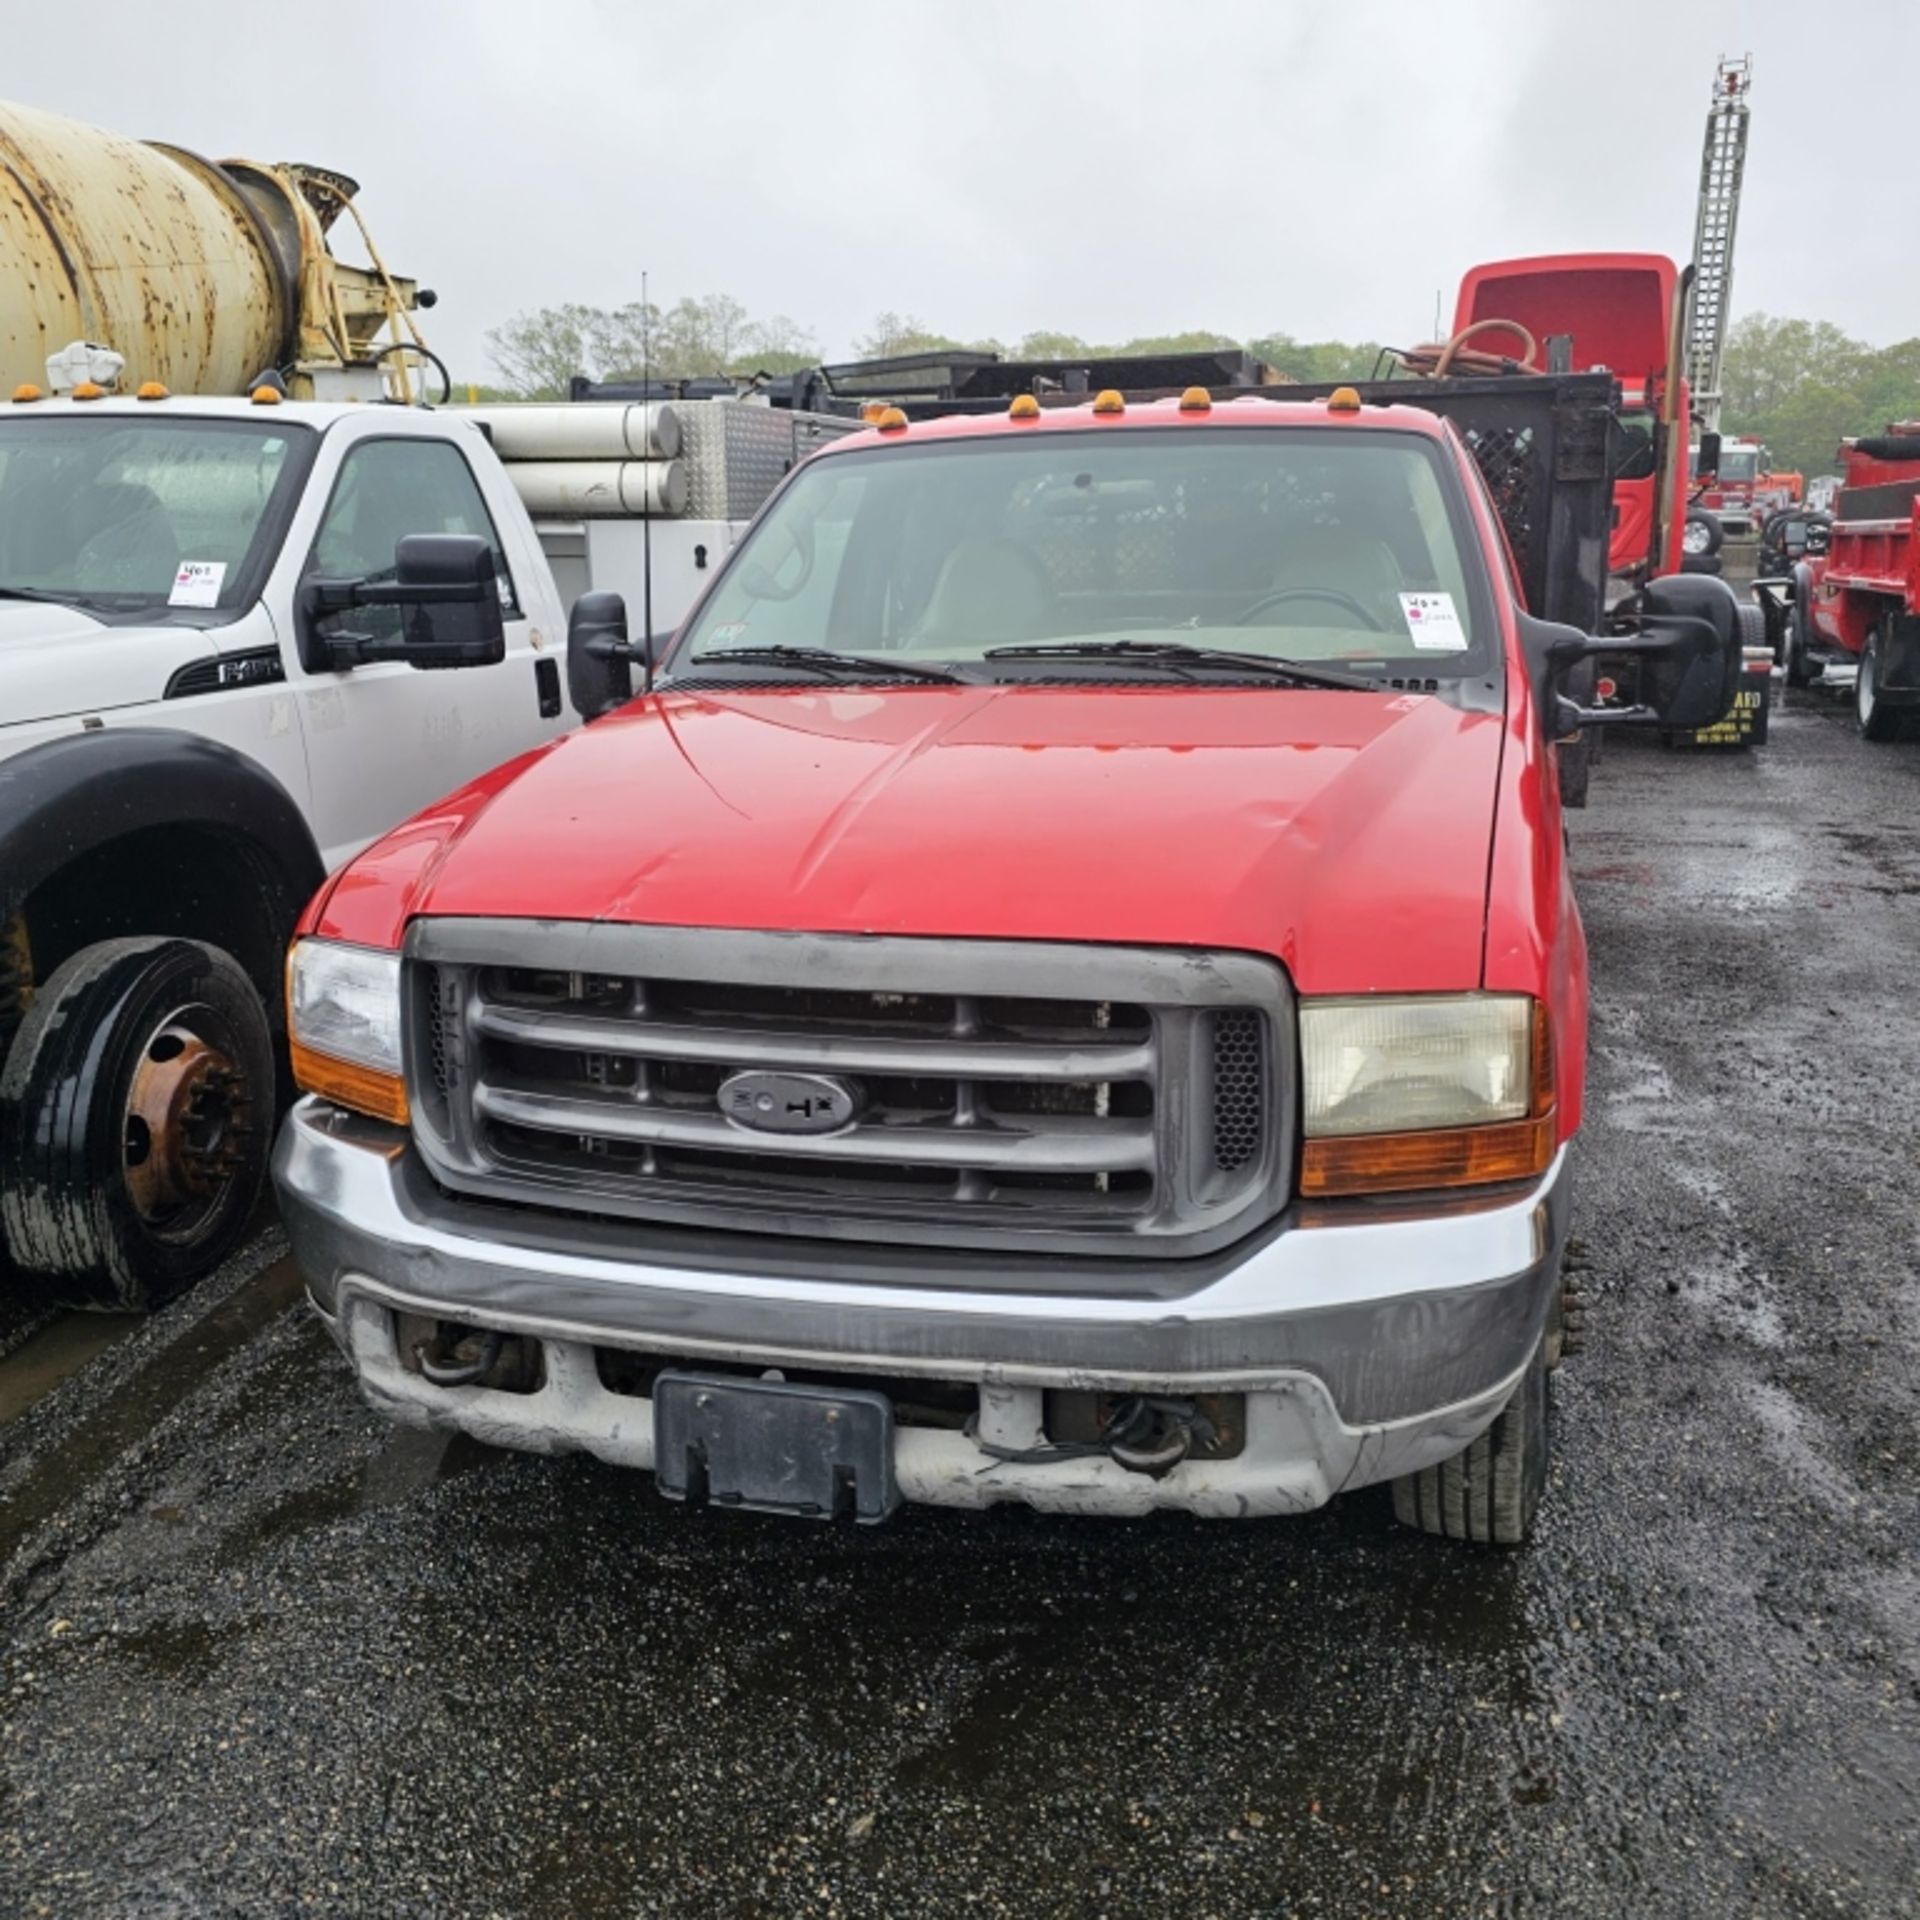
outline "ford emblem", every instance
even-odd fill
[[[720,1085],[717,1098],[720,1111],[735,1124],[757,1131],[792,1134],[822,1134],[838,1130],[853,1122],[863,1102],[858,1085],[837,1077],[819,1074],[755,1070],[733,1074]]]

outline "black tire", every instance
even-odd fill
[[[1724,539],[1724,529],[1718,517],[1709,511],[1699,508],[1689,508],[1686,514],[1683,535],[1683,552],[1695,557],[1709,557],[1720,553]]]
[[[1855,686],[1855,717],[1859,734],[1869,742],[1884,743],[1897,739],[1902,728],[1899,709],[1889,705],[1879,692],[1881,637],[1877,628],[1869,634],[1860,659]]]
[[[1564,808],[1583,808],[1587,805],[1596,730],[1587,727],[1579,737],[1560,741],[1555,748],[1561,802]],[[1566,695],[1583,707],[1591,706],[1597,698],[1598,670],[1591,660],[1577,664],[1567,675],[1562,683]]]
[[[1724,569],[1724,560],[1717,554],[1704,555],[1682,554],[1681,573],[1700,574],[1720,576]]]
[[[1591,730],[1585,730],[1579,738],[1561,741],[1556,748],[1561,802],[1564,808],[1585,808],[1588,803],[1593,753],[1593,739]]]
[[[1790,688],[1803,689],[1812,685],[1816,676],[1816,670],[1807,656],[1807,618],[1801,598],[1797,595],[1787,614],[1784,645],[1785,684]]]
[[[274,1059],[267,1017],[259,996],[238,963],[219,949],[180,939],[145,937],[104,941],[73,954],[38,990],[0,1074],[0,1227],[16,1268],[49,1304],[120,1311],[157,1307],[219,1264],[242,1239],[260,1194],[270,1151],[274,1108]]]
[[[1550,1451],[1547,1341],[1543,1338],[1516,1391],[1488,1430],[1457,1456],[1391,1482],[1396,1520],[1426,1533],[1479,1545],[1518,1546],[1527,1540],[1546,1484]]]

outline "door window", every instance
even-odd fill
[[[363,441],[347,455],[316,539],[308,573],[330,579],[393,579],[399,539],[414,534],[456,534],[482,537],[492,551],[504,617],[514,619],[520,612],[504,550],[476,481],[462,453],[444,441],[397,439]],[[396,606],[355,609],[339,621],[380,641],[400,638],[403,610]]]

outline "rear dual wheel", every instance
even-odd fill
[[[103,941],[72,956],[37,990],[0,1071],[0,1223],[14,1265],[49,1304],[136,1311],[159,1305],[219,1263],[242,1239],[262,1188],[274,1119],[272,1042],[260,997],[236,961],[218,949],[178,938],[135,938]]]

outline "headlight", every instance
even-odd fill
[[[1311,1195],[1374,1193],[1512,1180],[1539,1174],[1550,1160],[1554,1137],[1552,1057],[1545,1008],[1525,995],[1466,994],[1307,1000],[1300,1007],[1304,1136],[1302,1192]]]
[[[318,939],[297,942],[289,955],[287,982],[290,1049],[297,1084],[344,1106],[404,1125],[408,1116],[402,1073],[400,963],[398,954]]]

